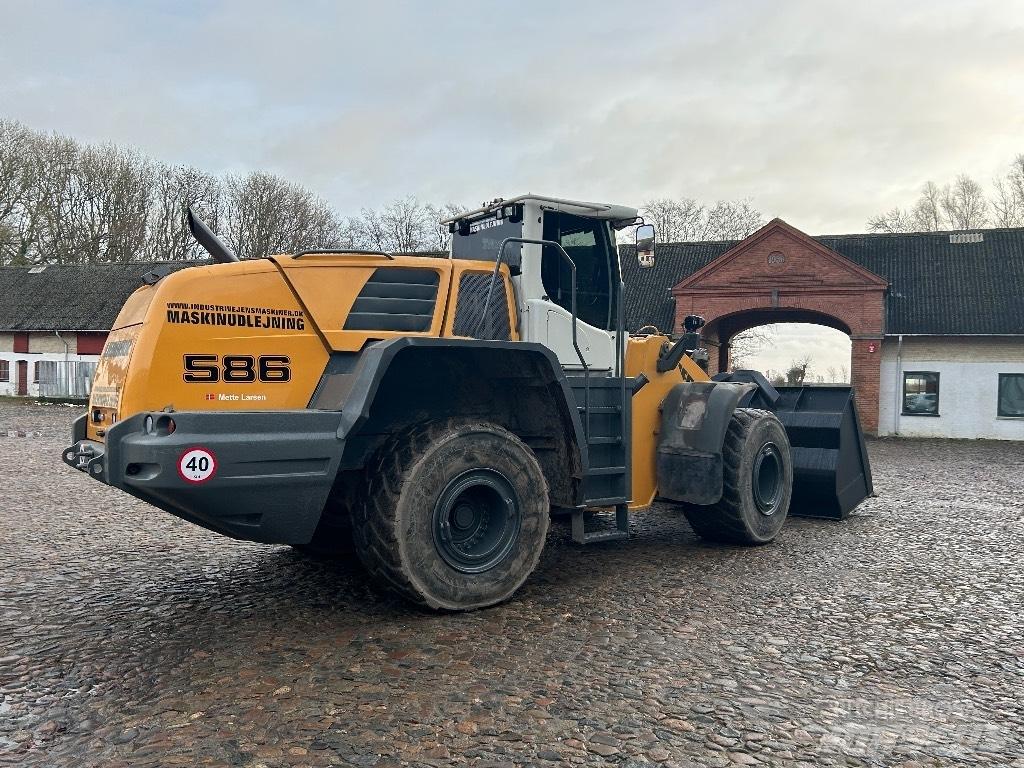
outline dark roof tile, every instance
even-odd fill
[[[202,262],[132,262],[128,263],[81,265],[49,265],[41,270],[37,267],[0,267],[0,331],[109,330],[127,297],[142,284],[142,276],[158,266],[166,266],[176,271]]]

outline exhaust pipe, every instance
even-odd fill
[[[192,206],[187,206],[186,211],[186,218],[191,234],[216,262],[221,263],[239,262],[239,258],[199,217],[195,212]]]

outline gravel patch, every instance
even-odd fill
[[[631,540],[578,549],[570,543],[567,522],[555,522],[539,569],[510,604],[466,615],[429,616],[377,591],[355,563],[309,560],[288,549],[235,542],[210,534],[74,472],[59,460],[77,409],[0,402],[0,448],[10,464],[0,500],[0,764],[35,766],[317,766],[618,764],[625,765],[1024,765],[1024,630],[1021,605],[1024,594],[1024,443],[944,441],[874,441],[869,444],[878,493],[844,523],[793,519],[774,545],[752,549],[704,545],[674,508],[661,505],[635,516]]]

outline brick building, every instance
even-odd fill
[[[863,426],[869,433],[917,436],[1024,439],[1024,229],[991,229],[966,232],[858,235],[810,237],[777,218],[740,242],[663,243],[658,248],[656,265],[641,270],[630,252],[622,259],[630,330],[649,324],[678,334],[685,314],[703,314],[712,372],[729,369],[729,341],[739,332],[768,323],[814,323],[838,329],[851,338],[851,377]]]
[[[154,268],[157,263],[130,263],[126,264],[58,265],[23,267],[0,267],[0,395],[87,397],[93,372],[110,328],[126,298],[142,283],[142,276]],[[173,264],[177,268],[188,264]]]

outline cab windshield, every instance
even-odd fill
[[[618,281],[618,266],[607,221],[576,216],[568,213],[545,212],[543,238],[560,243],[576,266],[577,317],[584,322],[605,330],[615,330],[616,324],[615,287]],[[570,268],[553,247],[544,246],[541,273],[544,289],[549,299],[563,308],[571,310],[572,277]]]

